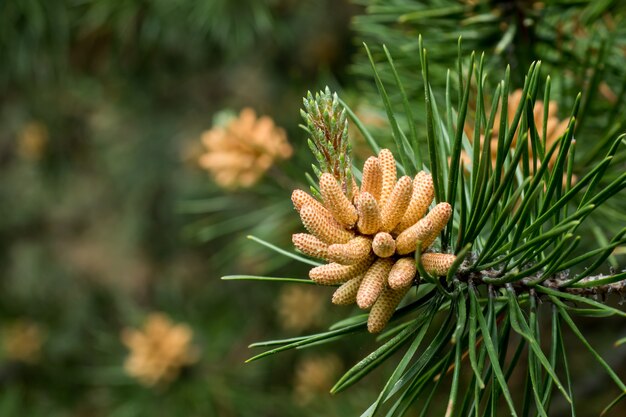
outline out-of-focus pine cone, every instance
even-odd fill
[[[39,361],[44,340],[44,333],[38,324],[26,319],[19,319],[4,328],[2,332],[2,353],[5,358],[14,361],[31,364],[35,364]]]
[[[174,324],[166,315],[159,313],[152,313],[147,319],[142,330],[128,328],[123,330],[121,338],[123,343],[128,347],[130,353],[124,365],[125,371],[144,385],[149,386],[168,384],[177,378],[182,368],[198,361],[200,352],[192,345],[193,332],[187,324]]]
[[[296,365],[294,379],[294,398],[299,404],[304,405],[310,404],[318,395],[326,395],[332,387],[335,380],[340,373],[343,367],[341,359],[337,356],[333,354],[328,354],[321,356],[309,356],[299,361]]]
[[[558,117],[558,103],[555,101],[549,101],[546,128],[545,151],[549,150],[566,131],[569,124],[569,120],[560,120]],[[481,147],[486,146],[487,140],[490,148],[492,166],[495,167],[497,154],[498,140],[502,115],[499,107],[495,116],[491,136],[487,139],[484,134],[480,136]],[[516,110],[522,103],[523,98],[521,89],[517,89],[509,95],[507,103],[507,120],[508,126],[513,122]],[[545,106],[543,100],[537,100],[534,105],[533,114],[534,123],[540,137],[543,135]],[[468,154],[463,151],[461,157],[466,167],[470,166],[472,161]],[[553,153],[548,163],[551,168],[556,161],[558,155],[558,151]],[[511,149],[515,149],[517,145],[519,127],[511,143]],[[474,133],[473,127],[468,126],[467,132],[470,139]],[[533,149],[529,141],[528,149],[529,155],[533,157]],[[531,173],[534,168],[533,164],[530,165]]]
[[[217,126],[207,131],[202,134],[202,141],[206,148],[206,152],[199,159],[200,166],[209,171],[217,184],[224,188],[232,189],[240,187],[244,188],[254,185],[276,161],[289,158],[292,154],[292,148],[288,142],[286,134],[283,129],[276,126],[271,118],[264,116],[258,118],[253,110],[249,108],[244,108],[238,118],[233,119],[225,127]]]
[[[383,148],[377,157],[371,157],[365,162],[361,187],[353,191],[351,200],[342,190],[346,188],[329,173],[323,174],[320,179],[321,202],[302,190],[294,190],[292,200],[308,233],[293,234],[293,242],[297,249],[307,255],[321,259],[329,263],[310,269],[309,278],[321,285],[341,285],[334,293],[332,302],[341,306],[356,303],[363,309],[371,308],[368,323],[368,330],[373,333],[379,332],[384,328],[410,287],[419,279],[413,255],[419,244],[425,253],[449,221],[452,209],[448,203],[440,203],[427,213],[434,196],[433,180],[430,174],[421,171],[413,180],[407,176],[397,178],[395,159],[389,150]],[[445,275],[454,261],[456,256],[450,254],[424,253],[422,257],[422,265],[427,272],[439,276]]]
[[[322,317],[324,309],[324,302],[323,295],[311,288],[305,286],[293,284],[284,287],[281,291],[277,307],[279,320],[282,327],[287,330],[299,332],[308,329],[317,325]]]

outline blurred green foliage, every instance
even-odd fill
[[[307,415],[345,415],[362,406],[366,397],[332,401],[322,389],[313,403],[299,403],[294,392],[296,368],[309,355],[305,352],[280,363],[245,365],[248,343],[282,328],[277,305],[281,286],[250,291],[239,283],[224,285],[218,277],[227,272],[260,273],[284,268],[268,251],[247,245],[247,233],[287,241],[290,236],[276,237],[274,227],[291,212],[288,189],[267,178],[255,191],[224,194],[196,164],[202,131],[211,127],[215,113],[251,106],[286,129],[292,144],[304,139],[297,126],[301,98],[307,89],[341,80],[351,53],[348,20],[355,9],[346,2],[270,0],[169,1],[24,1],[0,2],[0,170],[0,333],[4,344],[9,333],[3,330],[21,319],[38,324],[42,340],[40,358],[36,363],[22,363],[3,352],[0,364],[0,415],[44,416]],[[194,343],[202,350],[201,360],[167,388],[146,388],[124,373],[123,364],[128,352],[119,337],[125,327],[141,328],[147,313],[160,310],[194,329]],[[241,220],[255,215],[251,208],[279,205],[281,212],[242,223],[232,219],[230,229],[223,224],[237,213]],[[301,171],[291,173],[292,184],[305,181]],[[311,162],[305,148],[298,157]],[[347,349],[339,356],[352,357]]]

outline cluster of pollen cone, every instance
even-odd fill
[[[441,276],[446,274],[455,259],[455,255],[438,253],[425,253],[448,222],[452,210],[448,203],[439,203],[428,213],[434,194],[433,181],[430,174],[422,171],[413,179],[405,175],[398,179],[394,157],[388,149],[382,149],[377,157],[370,157],[364,164],[361,187],[353,185],[350,195],[346,195],[342,186],[331,173],[321,175],[319,187],[322,198],[321,202],[302,190],[295,190],[292,194],[292,200],[308,233],[293,234],[293,242],[297,249],[307,255],[325,260],[329,263],[311,269],[309,275],[312,280],[321,285],[340,285],[332,297],[332,303],[340,305],[356,304],[362,309],[369,309],[368,330],[372,333],[380,332],[384,328],[410,287],[419,280],[414,256],[417,246],[421,244],[421,263],[425,271],[432,275]]]

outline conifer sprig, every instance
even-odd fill
[[[575,412],[576,404],[563,333],[571,330],[618,388],[613,406],[621,399],[626,386],[577,326],[573,317],[581,315],[599,319],[610,316],[626,317],[626,313],[592,297],[626,294],[626,272],[601,269],[615,248],[626,243],[626,229],[619,215],[612,217],[619,231],[602,244],[588,238],[594,220],[610,202],[623,198],[626,176],[616,162],[624,159],[625,134],[613,128],[593,151],[601,158],[579,171],[572,168],[573,148],[586,139],[576,128],[583,111],[580,94],[575,100],[563,133],[551,143],[547,138],[551,97],[550,78],[543,82],[540,62],[532,63],[518,93],[508,71],[494,87],[483,75],[486,59],[464,61],[460,54],[457,67],[458,86],[447,76],[445,107],[441,106],[430,77],[427,52],[419,40],[425,100],[428,159],[418,169],[432,176],[432,192],[436,204],[424,219],[434,222],[438,208],[446,203],[446,221],[441,226],[440,247],[456,254],[456,258],[436,258],[420,245],[434,241],[426,223],[405,241],[397,236],[396,245],[414,250],[420,285],[406,297],[405,302],[390,319],[388,330],[380,336],[381,345],[339,379],[332,392],[339,392],[356,383],[403,346],[408,346],[377,399],[362,415],[371,416],[386,408],[388,416],[402,416],[412,407],[421,408],[422,414],[451,416],[500,415],[504,407],[511,416],[534,414],[548,416],[552,399],[559,395]],[[251,359],[257,359],[283,350],[336,341],[366,329],[366,319],[361,315],[334,324],[328,332],[253,345],[273,347]],[[424,140],[399,130],[396,153],[406,152],[407,160],[413,162]],[[527,378],[521,393],[510,389],[509,382],[514,369],[522,369]],[[403,263],[389,277],[389,286],[403,288]],[[393,109],[383,79],[376,79],[384,108]],[[372,193],[380,193],[370,168],[363,170]],[[550,323],[550,337],[540,342],[540,327],[542,323]],[[435,394],[449,398],[446,404],[431,401]],[[518,103],[509,109],[511,95],[522,94]],[[374,138],[362,123],[354,123],[368,137]],[[394,114],[391,123],[410,114]],[[393,60],[387,58],[386,65],[393,67]],[[357,121],[353,111],[346,113]],[[491,137],[497,145],[491,150]],[[371,57],[376,72],[380,70]]]

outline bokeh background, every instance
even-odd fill
[[[228,273],[272,273],[285,263],[245,238],[251,231],[271,241],[276,223],[289,211],[290,186],[304,180],[301,167],[294,179],[264,179],[254,191],[222,190],[196,162],[203,150],[201,133],[248,106],[283,128],[307,168],[312,160],[302,146],[304,134],[298,127],[301,101],[307,90],[350,83],[345,70],[355,49],[349,26],[356,7],[345,1],[238,0],[182,1],[24,1],[0,2],[0,199],[0,322],[3,345],[0,367],[0,416],[40,416],[269,416],[351,414],[372,398],[364,393],[335,403],[325,393],[344,368],[342,351],[297,352],[278,359],[244,365],[251,352],[246,345],[268,337],[318,330],[329,322],[323,317],[328,294],[305,289],[223,282],[218,278]],[[156,311],[167,315],[172,322],[189,326],[200,358],[170,383],[145,386],[123,368],[130,350],[123,340],[124,329],[141,328]],[[293,316],[280,301],[290,302],[292,294],[303,300],[302,317]],[[247,213],[268,204],[263,225]],[[289,233],[272,240],[289,243]],[[285,169],[297,167],[292,158]]]
[[[335,380],[370,349],[374,341],[367,339],[292,352],[249,364],[243,362],[254,353],[246,347],[254,341],[291,336],[322,329],[349,312],[328,307],[329,289],[219,281],[225,274],[305,275],[306,267],[292,264],[246,238],[251,234],[278,244],[289,245],[291,232],[299,228],[289,202],[290,189],[305,182],[304,172],[313,161],[305,146],[306,134],[299,129],[301,100],[307,91],[330,86],[360,108],[362,118],[372,126],[385,126],[381,111],[363,104],[355,86],[373,82],[350,65],[362,51],[352,25],[353,17],[364,12],[363,7],[343,0],[75,1],[20,0],[0,2],[0,275],[0,416],[356,416],[371,403],[382,383],[385,369],[374,373],[357,388],[333,397],[326,393]],[[223,189],[197,163],[203,151],[202,132],[226,124],[246,106],[270,118],[283,129],[294,150],[292,158],[278,162],[252,189]],[[188,348],[187,366],[165,382],[147,383],[129,371],[129,352],[145,342],[136,331],[155,318]],[[604,320],[599,346],[623,377],[624,355],[609,345],[626,331],[619,321]],[[616,393],[602,391],[607,382],[599,370],[584,377],[579,389],[605,405]],[[586,359],[575,351],[574,374],[582,372]],[[355,136],[356,155],[367,155],[366,146]]]

